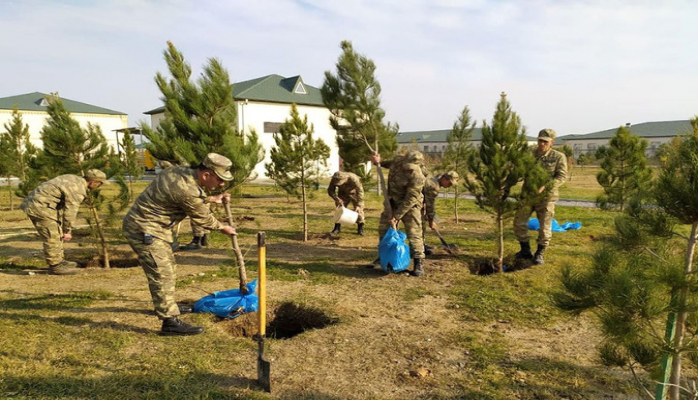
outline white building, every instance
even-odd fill
[[[256,131],[260,142],[265,152],[264,160],[254,167],[259,179],[266,179],[266,172],[264,164],[270,162],[270,149],[275,145],[273,134],[277,132],[280,125],[290,118],[291,105],[295,103],[301,118],[307,115],[309,124],[313,126],[314,130],[313,135],[315,139],[322,139],[330,149],[330,156],[327,161],[327,169],[323,172],[328,175],[339,169],[339,159],[336,141],[336,132],[330,125],[329,121],[330,113],[323,103],[319,89],[305,84],[300,76],[287,78],[277,75],[269,75],[255,79],[234,83],[232,95],[237,107],[237,127],[239,131],[244,132]],[[151,126],[154,130],[165,116],[164,106],[144,113],[151,116]]]
[[[42,147],[42,143],[40,134],[49,116],[46,110],[48,105],[46,98],[47,94],[35,92],[21,95],[0,98],[0,131],[5,132],[4,125],[11,123],[13,110],[16,107],[22,118],[22,122],[29,127],[30,137],[33,144]],[[90,123],[99,126],[109,145],[116,149],[117,141],[115,130],[127,128],[128,116],[124,113],[64,98],[61,98],[62,103],[76,121],[84,128]]]

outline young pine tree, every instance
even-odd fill
[[[4,174],[8,179],[8,186],[10,210],[13,210],[13,191],[9,181],[10,176],[15,176],[23,182],[26,181],[30,171],[30,166],[29,161],[37,154],[38,150],[30,141],[29,126],[23,123],[22,117],[17,108],[15,106],[12,113],[12,120],[4,124],[5,132],[0,133],[0,163],[5,169]]]
[[[622,211],[630,199],[644,188],[652,177],[652,170],[647,164],[645,152],[647,145],[647,141],[632,134],[626,126],[620,126],[608,145],[597,149],[596,157],[600,162],[601,171],[597,174],[597,181],[603,188],[604,194],[598,197],[596,201],[600,208],[609,209],[617,206]]]
[[[592,265],[584,269],[568,267],[564,271],[562,281],[564,288],[554,296],[559,308],[578,314],[590,310],[599,316],[604,340],[599,348],[602,361],[608,365],[626,367],[634,370],[638,364],[651,372],[653,380],[658,382],[653,394],[656,400],[679,400],[681,392],[694,399],[698,394],[682,377],[682,364],[688,361],[694,369],[698,364],[698,343],[694,342],[698,334],[698,281],[693,269],[698,231],[698,118],[691,120],[694,132],[674,142],[667,149],[667,158],[651,191],[652,196],[641,202],[636,197],[629,201],[623,215],[616,219],[616,233],[614,238],[595,254]]]
[[[303,218],[303,242],[307,241],[308,237],[307,205],[308,191],[322,171],[317,170],[321,166],[326,166],[326,160],[330,152],[329,147],[320,139],[315,140],[313,136],[314,126],[308,126],[307,114],[302,120],[295,104],[293,103],[290,114],[291,118],[286,120],[280,127],[278,133],[274,134],[276,147],[272,148],[270,156],[272,162],[265,164],[267,175],[272,179],[289,194],[295,195],[302,200]]]
[[[566,157],[567,161],[568,180],[572,181],[572,170],[574,166],[574,151],[572,147],[567,144],[566,144],[561,147],[560,147],[559,151],[563,153]]]
[[[441,168],[445,171],[454,170],[461,176],[466,176],[468,172],[467,167],[467,161],[473,150],[470,142],[475,128],[475,121],[471,121],[469,108],[465,106],[447,137],[448,144],[443,156]],[[459,222],[458,208],[459,192],[459,185],[454,186],[454,211],[456,223]]]
[[[479,149],[471,154],[467,164],[471,177],[465,174],[465,186],[475,197],[477,205],[494,215],[496,227],[496,250],[497,254],[495,270],[501,273],[504,257],[504,221],[512,217],[519,208],[531,204],[540,199],[539,188],[545,185],[546,173],[536,161],[528,146],[525,130],[518,115],[511,110],[511,106],[506,98],[506,94],[502,93],[490,126],[483,120],[482,135],[482,142]],[[523,180],[524,183],[519,193],[513,193],[512,189]]]
[[[136,147],[135,141],[129,130],[125,130],[120,142],[121,150],[119,159],[120,163],[123,167],[123,172],[128,176],[129,200],[134,198],[133,181],[138,180],[144,173],[142,166],[139,163],[139,156]]]
[[[41,133],[43,148],[37,157],[39,165],[50,168],[54,177],[63,174],[72,174],[83,175],[90,169],[102,169],[105,173],[109,155],[109,147],[103,135],[99,126],[88,123],[87,127],[83,129],[65,107],[56,93],[46,97],[49,104],[47,110],[49,117]],[[99,212],[105,201],[103,194],[99,189],[89,192],[85,202],[90,211],[89,221],[95,234],[99,240],[105,269],[110,267],[109,251],[106,239],[106,233]]]
[[[325,105],[331,111],[330,124],[337,132],[337,142],[344,169],[361,176],[364,183],[369,184],[370,177],[365,169],[366,162],[373,152],[379,152],[383,158],[388,159],[393,155],[397,147],[397,137],[398,125],[383,122],[385,112],[380,105],[381,86],[375,76],[376,67],[373,61],[363,55],[356,53],[350,41],[341,41],[342,54],[336,64],[336,76],[329,71],[325,71],[325,80],[321,88],[321,92]],[[380,181],[381,190],[384,190],[384,182]],[[379,181],[382,175],[379,167]]]
[[[228,73],[219,60],[213,58],[209,59],[200,78],[194,82],[191,77],[192,71],[190,66],[172,43],[168,42],[164,55],[171,77],[157,73],[155,80],[162,94],[162,99],[165,105],[165,118],[154,131],[144,123],[142,127],[143,133],[151,142],[145,146],[155,158],[177,164],[184,164],[195,167],[211,152],[219,153],[232,161],[233,186],[238,186],[252,178],[254,166],[262,160],[263,154],[256,132],[252,131],[246,135],[236,129],[237,116],[236,105],[232,95],[233,89]]]

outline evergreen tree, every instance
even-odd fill
[[[574,166],[574,151],[571,146],[570,147],[567,143],[560,148],[558,149],[566,156],[567,162],[567,171],[568,169],[567,177],[568,175],[568,180],[572,181],[572,170]]]
[[[398,124],[384,123],[385,112],[380,105],[381,86],[375,77],[376,66],[373,61],[355,51],[350,41],[341,41],[342,53],[336,64],[336,76],[329,71],[325,71],[325,80],[321,88],[321,92],[325,105],[331,111],[330,124],[337,132],[337,143],[344,170],[352,172],[362,177],[365,184],[370,184],[368,174],[364,167],[373,152],[379,152],[384,159],[391,158],[397,147]],[[379,180],[382,175],[378,166]]]
[[[505,93],[502,93],[491,124],[483,120],[482,141],[479,149],[471,154],[467,164],[471,177],[465,174],[465,186],[475,197],[477,205],[493,214],[496,222],[496,271],[501,272],[504,258],[504,221],[512,217],[518,208],[532,204],[540,199],[543,194],[538,193],[539,188],[545,185],[547,174],[536,161],[528,144],[524,128],[521,124],[520,117],[512,110]],[[512,193],[512,189],[523,180],[524,184],[519,193]]]
[[[31,143],[30,139],[29,126],[24,123],[21,115],[15,106],[12,113],[12,120],[8,123],[4,123],[5,132],[0,134],[0,164],[4,167],[3,176],[7,176],[8,186],[10,210],[13,210],[13,191],[10,182],[10,177],[14,176],[23,181],[25,181],[30,170],[29,160],[38,153],[37,148]]]
[[[307,114],[302,120],[294,103],[291,109],[291,118],[286,120],[280,127],[278,133],[274,134],[276,147],[271,149],[271,162],[266,164],[267,175],[272,179],[289,194],[295,195],[302,200],[303,218],[303,241],[307,241],[308,235],[307,207],[308,189],[312,187],[321,172],[318,167],[326,165],[326,160],[329,156],[330,148],[320,139],[314,140],[313,135],[314,129],[312,125],[308,126]]]
[[[234,178],[230,185],[238,186],[250,179],[255,179],[252,175],[255,165],[263,159],[262,147],[258,142],[258,135],[253,131],[246,135],[238,131],[236,126],[237,116],[236,104],[232,95],[233,88],[227,71],[218,59],[209,58],[201,77],[195,81],[191,78],[192,71],[190,66],[172,43],[168,42],[168,48],[163,52],[171,77],[169,79],[160,73],[156,75],[155,81],[163,96],[162,99],[165,105],[165,118],[155,130],[143,123],[142,128],[143,134],[151,141],[145,146],[157,159],[196,167],[210,151],[218,153],[232,160],[231,172]]]
[[[617,207],[622,211],[631,198],[646,187],[652,177],[652,170],[647,164],[645,152],[647,145],[647,141],[632,134],[626,126],[620,126],[607,146],[603,146],[597,150],[596,157],[600,162],[601,171],[597,174],[597,182],[604,188],[604,194],[598,197],[596,202],[599,207],[606,209]]]
[[[698,333],[698,283],[693,266],[696,244],[698,240],[698,118],[690,121],[694,131],[666,148],[667,158],[651,191],[652,196],[644,199],[638,196],[629,201],[624,213],[616,219],[616,232],[614,238],[595,254],[592,265],[587,268],[565,268],[562,280],[564,288],[554,296],[557,306],[577,314],[588,310],[593,311],[600,319],[604,340],[599,348],[602,361],[608,365],[627,367],[634,371],[638,364],[649,370],[654,380],[659,382],[655,390],[655,399],[679,400],[681,389],[690,394],[689,399],[698,396],[694,389],[688,389],[681,377],[682,363],[688,361],[695,368],[698,364],[698,344],[694,341]]]
[[[107,167],[109,156],[109,147],[98,125],[88,123],[86,128],[81,128],[79,124],[70,114],[56,93],[46,97],[48,104],[47,110],[49,117],[41,132],[41,138],[43,142],[43,150],[39,153],[37,164],[52,171],[52,177],[64,174],[75,174],[83,176],[90,169],[100,169],[107,173]],[[89,192],[85,202],[91,212],[88,220],[100,242],[104,268],[110,268],[109,252],[104,227],[98,211],[106,200],[99,189]]]
[[[467,165],[467,161],[473,150],[470,142],[475,128],[475,121],[471,121],[469,108],[465,106],[447,137],[448,144],[443,156],[441,168],[445,171],[454,170],[461,176],[466,176],[468,172]],[[458,206],[459,194],[459,185],[454,185],[454,211],[456,223],[459,223]]]
[[[124,171],[128,177],[129,195],[129,199],[134,199],[133,182],[134,180],[138,180],[144,174],[142,166],[138,163],[139,156],[136,147],[135,141],[129,130],[125,130],[120,143],[121,148],[120,159],[120,164],[123,165]]]

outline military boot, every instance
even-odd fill
[[[199,334],[204,332],[204,328],[190,325],[180,320],[176,317],[171,317],[163,320],[161,331],[162,335],[172,336],[181,335],[194,335]]]
[[[78,264],[75,262],[65,260],[58,264],[49,266],[49,274],[54,275],[73,275],[78,273],[79,271],[77,268]]]
[[[207,247],[209,243],[209,236],[208,234],[204,234],[201,238],[200,243],[202,247]]]
[[[530,260],[534,257],[532,253],[531,252],[530,242],[520,242],[520,244],[521,250],[515,254],[515,258],[518,259],[526,259]]]
[[[197,250],[202,248],[202,237],[200,236],[194,236],[191,242],[188,244],[184,246],[180,246],[179,249],[180,250],[188,251],[193,250]]]
[[[424,260],[419,258],[416,258],[412,261],[414,261],[414,270],[409,274],[416,277],[420,277],[425,275],[423,268]]]
[[[539,265],[544,264],[543,254],[546,248],[546,246],[540,245],[539,244],[536,252],[533,258],[533,264],[535,265]]]
[[[335,223],[333,230],[332,229],[331,234],[340,234],[341,230],[341,224],[337,223]]]
[[[366,265],[366,268],[372,269],[377,267],[380,268],[381,266],[380,261],[380,257],[378,257],[369,264]]]
[[[360,223],[358,223],[357,232],[358,235],[363,236],[364,236],[364,223],[362,222]]]

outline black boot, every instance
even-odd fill
[[[171,317],[163,320],[161,331],[162,335],[172,336],[181,335],[194,335],[199,334],[204,332],[204,328],[190,325],[180,320],[176,317]]]
[[[333,230],[332,229],[331,234],[340,234],[341,230],[341,224],[337,223],[335,223]]]
[[[515,254],[515,258],[518,259],[527,259],[529,260],[533,258],[533,254],[531,252],[530,242],[519,242],[520,244],[521,250]]]
[[[414,270],[409,274],[416,277],[420,277],[425,275],[423,268],[424,260],[419,258],[416,258],[412,261],[414,261]]]
[[[533,258],[533,264],[535,265],[539,265],[544,264],[543,254],[546,248],[546,246],[540,245],[539,244],[536,252]]]
[[[372,269],[377,267],[380,268],[381,266],[380,261],[380,257],[378,257],[370,264],[366,265],[366,268]]]
[[[209,236],[208,234],[204,234],[201,238],[200,243],[202,247],[204,247],[208,246],[209,242]]]
[[[200,236],[194,236],[192,240],[189,244],[180,247],[179,250],[189,251],[190,250],[197,250],[202,248],[202,244],[201,243],[202,237]]]
[[[357,234],[361,236],[364,236],[364,223],[362,222],[360,223],[358,223]]]

